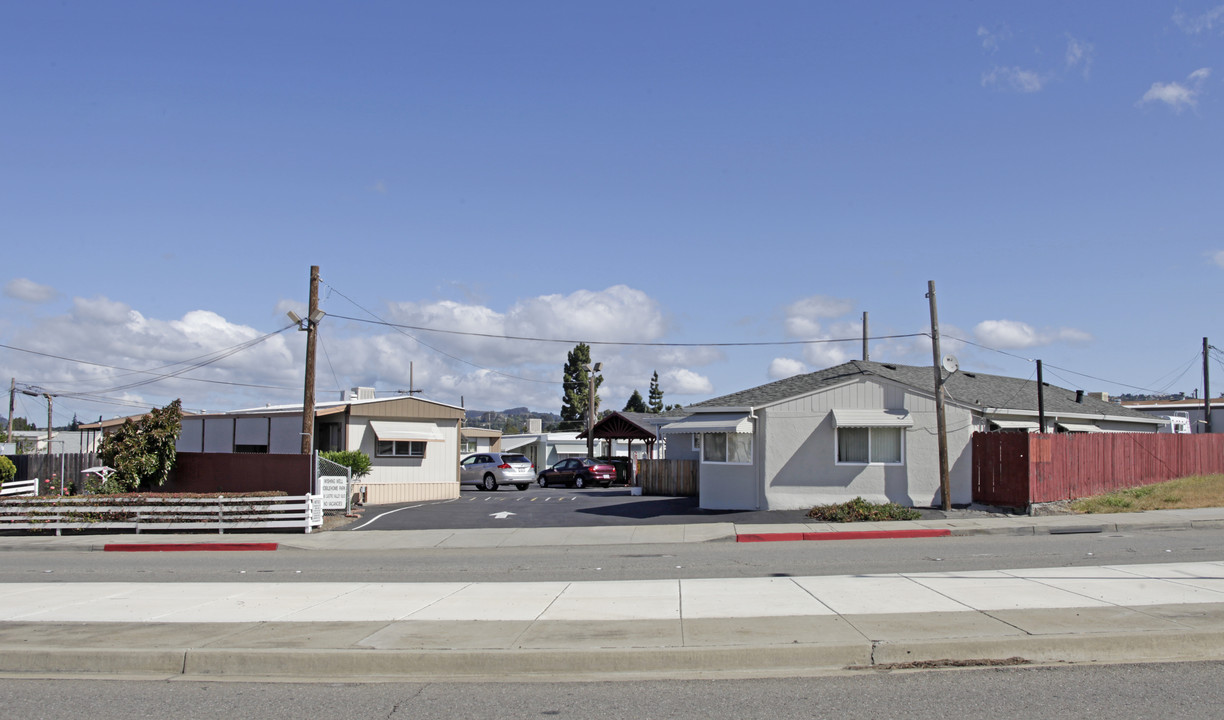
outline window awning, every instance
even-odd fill
[[[503,436],[501,443],[501,447],[503,451],[514,450],[536,442],[537,436],[525,437],[507,437]]]
[[[1016,420],[990,419],[989,422],[1002,430],[1022,430],[1035,431],[1039,428],[1037,421]]]
[[[1065,432],[1089,432],[1096,433],[1105,431],[1095,425],[1087,423],[1063,422],[1057,422],[1057,427]]]
[[[835,427],[845,427],[849,428],[864,427],[910,427],[914,424],[908,410],[832,409]]]
[[[753,424],[746,413],[708,413],[693,415],[661,427],[661,433],[724,433],[749,434],[753,432]]]
[[[370,421],[370,426],[378,440],[383,441],[443,441],[444,438],[440,430],[436,425],[428,423],[388,421]]]

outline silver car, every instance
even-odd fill
[[[535,479],[535,466],[526,456],[516,453],[486,452],[466,456],[460,463],[460,485],[469,484],[476,485],[487,491],[495,491],[500,484],[513,485],[520,491],[525,491]]]

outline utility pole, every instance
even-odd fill
[[[937,424],[940,484],[942,499],[942,509],[946,511],[951,509],[951,493],[948,457],[947,430],[944,397],[944,379],[942,373],[942,360],[941,356],[935,285],[934,281],[929,281],[927,297],[930,305],[932,346],[934,361],[933,365]]]
[[[1038,359],[1036,362],[1036,375],[1037,379],[1039,426],[1039,433],[1046,433],[1046,425],[1044,405],[1044,390],[1042,360]]]
[[[46,471],[51,473],[52,439],[53,433],[52,429],[53,423],[53,402],[51,394],[44,392],[43,395],[46,398],[48,406],[47,427],[47,466]]]
[[[12,432],[13,415],[15,411],[15,378],[11,378],[10,390],[7,432],[7,438],[6,442],[13,443]]]
[[[1207,337],[1203,337],[1203,372],[1205,433],[1212,433],[1211,414],[1211,399],[1209,385],[1209,350],[1210,348]]]
[[[869,361],[868,337],[869,337],[868,324],[868,311],[863,311],[862,328],[862,359],[865,361]]]
[[[307,340],[305,371],[301,454],[310,454],[313,448],[313,437],[315,406],[315,360],[317,337],[319,266],[311,266],[310,275],[308,316],[305,321]]]
[[[595,413],[595,374],[601,370],[601,363],[596,362],[588,373],[587,422],[587,457],[594,457],[594,443],[593,432]]]

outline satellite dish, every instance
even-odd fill
[[[949,374],[954,373],[959,369],[959,363],[957,359],[954,355],[947,355],[943,357],[942,364],[943,369],[947,371]]]

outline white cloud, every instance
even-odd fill
[[[977,30],[977,36],[981,41],[983,49],[992,53],[998,51],[1000,37],[983,26],[979,26]]]
[[[1083,343],[1092,340],[1091,334],[1076,329],[1066,328],[1047,330],[1038,330],[1024,322],[1008,320],[990,320],[979,323],[973,331],[977,341],[984,345],[998,349],[1021,349],[1044,346],[1059,342]]]
[[[1193,108],[1197,105],[1197,101],[1211,72],[1211,68],[1200,68],[1189,75],[1186,80],[1186,84],[1174,82],[1167,83],[1155,82],[1136,105],[1141,105],[1152,102],[1162,102],[1171,107],[1174,111],[1179,113],[1187,107]]]
[[[1044,87],[1045,81],[1037,72],[1016,67],[1009,67],[995,66],[993,69],[983,74],[981,82],[983,86],[994,86],[1025,93],[1031,93],[1038,92]]]
[[[713,385],[708,378],[693,371],[685,368],[677,368],[660,373],[660,388],[664,390],[665,394],[696,395],[707,395],[713,393]]]
[[[819,339],[822,330],[820,320],[840,317],[850,312],[853,308],[853,303],[847,300],[818,295],[814,295],[796,301],[785,309],[784,327],[788,336],[801,339]]]
[[[770,362],[768,370],[768,377],[772,380],[780,380],[807,372],[807,368],[805,364],[798,360],[790,358],[776,358]]]
[[[1224,5],[1219,5],[1202,14],[1194,16],[1189,16],[1179,9],[1173,14],[1173,22],[1187,34],[1198,34],[1211,31],[1218,25],[1224,25]]]
[[[21,381],[35,383],[61,396],[56,408],[82,407],[82,419],[94,412],[109,417],[164,404],[175,398],[182,398],[187,409],[221,409],[247,405],[300,400],[302,363],[281,334],[246,350],[236,347],[265,335],[256,329],[227,321],[215,313],[198,309],[173,320],[150,319],[123,303],[100,297],[73,299],[71,311],[13,331],[12,345],[34,352],[6,355],[3,371]],[[84,399],[79,395],[100,396],[118,400],[120,404]],[[267,385],[271,388],[248,389],[237,384]],[[180,374],[209,382],[187,381]],[[60,357],[87,361],[73,363]],[[134,409],[121,403],[136,403]]]
[[[1214,263],[1224,269],[1224,250],[1220,250],[1222,251],[1217,251],[1211,255],[1212,260]]]
[[[1080,41],[1068,34],[1065,60],[1067,69],[1072,70],[1079,68],[1086,79],[1089,75],[1094,58],[1094,45]]]
[[[58,292],[52,287],[39,284],[25,278],[15,278],[4,285],[4,295],[11,298],[32,303],[44,303],[54,299],[58,296]]]

